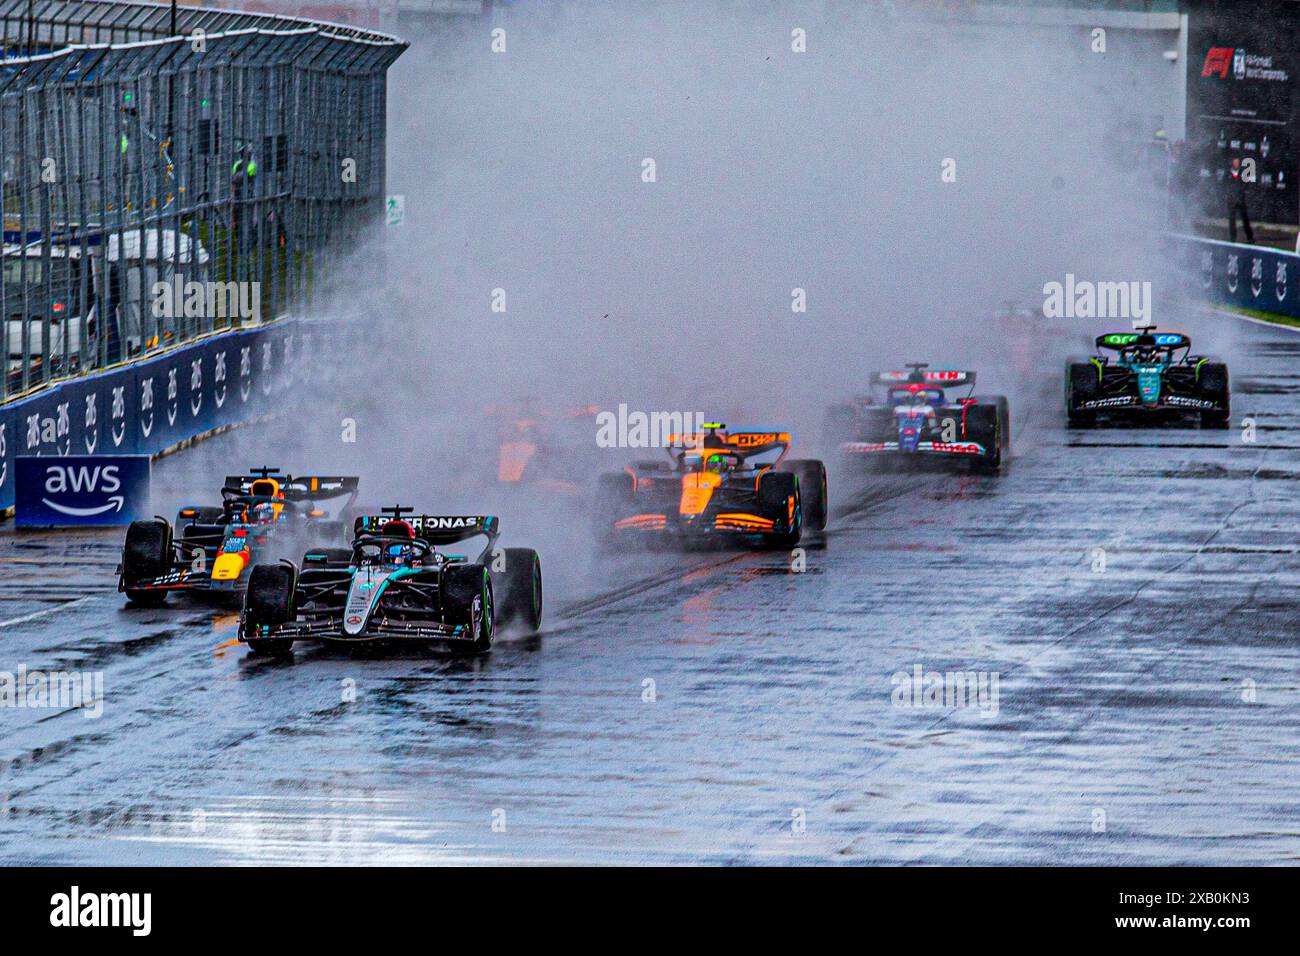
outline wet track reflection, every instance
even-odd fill
[[[1300,858],[1300,833],[1291,804],[1298,774],[1296,598],[1300,409],[1299,334],[1221,318],[1233,339],[1234,429],[1064,431],[1054,368],[1044,376],[1042,408],[1019,410],[1018,456],[1002,477],[890,474],[856,483],[833,474],[837,508],[825,538],[807,542],[805,572],[794,573],[789,553],[719,552],[604,559],[566,581],[558,558],[542,557],[561,585],[540,637],[504,640],[482,660],[419,652],[359,654],[306,646],[288,662],[251,658],[233,639],[238,615],[230,608],[187,605],[158,610],[126,609],[112,587],[118,533],[13,535],[0,537],[0,669],[101,670],[107,699],[98,720],[74,710],[0,708],[0,859],[7,863],[473,863],[477,862],[1282,863]],[[898,705],[896,673],[977,672],[998,675],[996,706]],[[1242,442],[1241,419],[1256,421],[1257,441]],[[158,468],[194,470],[198,458]]]

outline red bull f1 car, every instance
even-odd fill
[[[1097,356],[1067,363],[1065,400],[1069,427],[1085,429],[1102,421],[1123,418],[1144,423],[1194,416],[1206,428],[1228,428],[1230,419],[1230,391],[1227,365],[1208,357],[1191,355],[1191,338],[1179,332],[1157,332],[1152,326],[1131,332],[1106,333],[1096,338]]]
[[[498,629],[513,623],[532,633],[540,627],[542,616],[541,562],[534,549],[496,547],[500,523],[495,516],[408,515],[412,509],[399,506],[356,518],[352,547],[315,549],[304,554],[301,566],[288,561],[255,566],[251,574],[238,636],[254,652],[283,654],[297,641],[320,640],[355,644],[406,641],[438,642],[460,651],[481,652],[490,649]],[[478,536],[487,541],[479,554],[451,553],[443,549]]]
[[[784,460],[791,442],[791,433],[777,430],[728,431],[722,423],[709,423],[701,433],[668,436],[668,459],[636,462],[622,472],[599,476],[597,533],[607,542],[622,543],[635,539],[676,542],[737,539],[784,549],[798,543],[805,528],[824,529],[827,517],[826,468],[817,460]]]
[[[271,468],[260,468],[247,475],[228,476],[221,491],[222,503],[216,506],[186,505],[179,509],[174,525],[162,517],[133,522],[128,528],[119,569],[119,588],[133,604],[160,606],[172,592],[235,593],[245,590],[253,563],[278,553],[296,553],[317,543],[345,543],[360,480],[353,476],[290,476]]]
[[[874,392],[832,408],[827,415],[827,431],[840,442],[840,451],[846,458],[880,461],[916,461],[921,459],[963,461],[978,470],[997,470],[1009,455],[1011,434],[1008,401],[1001,395],[972,396],[976,376],[973,371],[930,369],[925,363],[912,363],[903,371],[878,372],[871,377]],[[949,393],[956,389],[966,389],[966,394],[955,397]]]

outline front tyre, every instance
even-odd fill
[[[496,555],[493,560],[493,591],[496,602],[497,621],[502,624],[519,624],[529,633],[535,633],[541,627],[543,594],[540,558],[535,550],[526,548],[505,548],[500,554],[503,565],[500,570],[496,570]]]
[[[289,562],[272,565],[255,565],[250,574],[246,593],[241,634],[252,653],[279,656],[287,655],[293,646],[293,639],[277,638],[248,638],[266,627],[275,627],[291,622],[295,615],[295,596],[298,570]]]
[[[1066,386],[1065,399],[1068,428],[1089,428],[1096,424],[1096,412],[1079,409],[1080,402],[1097,397],[1100,379],[1097,367],[1091,362],[1082,363],[1073,362],[1066,365]]]
[[[763,516],[771,519],[779,526],[786,527],[785,531],[762,535],[766,546],[776,549],[792,548],[798,544],[802,536],[803,518],[799,484],[796,475],[786,472],[767,472],[761,476],[758,493],[758,503]]]
[[[478,654],[490,650],[495,636],[495,610],[491,576],[487,568],[480,564],[451,565],[443,571],[441,594],[444,623],[463,626],[470,637],[451,641],[451,648],[458,653]]]
[[[827,475],[824,463],[818,460],[791,460],[780,465],[780,471],[794,474],[798,480],[798,487],[804,522],[808,528],[819,531],[826,527],[828,514]]]
[[[162,518],[133,521],[128,527],[122,554],[122,582],[129,602],[140,606],[157,607],[166,603],[168,591],[162,589],[144,588],[135,588],[130,585],[160,577],[172,568],[174,554],[171,526]]]

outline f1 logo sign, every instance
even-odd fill
[[[1202,78],[1216,75],[1220,78],[1226,78],[1233,61],[1234,48],[1218,47],[1210,47],[1207,53],[1201,74]]]

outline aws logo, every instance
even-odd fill
[[[61,514],[77,517],[90,517],[122,510],[126,498],[121,494],[122,484],[117,465],[95,466],[78,466],[52,465],[47,468],[43,487],[47,497],[42,497],[42,504]],[[74,506],[53,500],[47,496],[68,495],[108,495],[102,504],[85,507]]]

